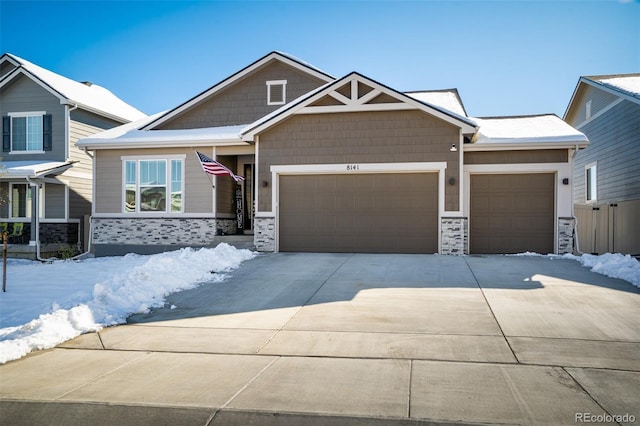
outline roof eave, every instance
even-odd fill
[[[485,142],[465,143],[463,149],[465,151],[489,151],[512,150],[529,150],[552,149],[574,149],[576,148],[581,149],[586,148],[589,144],[589,140],[579,139],[574,140],[552,141],[531,141],[521,140],[493,142]]]
[[[159,141],[155,140],[135,141],[123,139],[122,140],[104,139],[95,139],[87,138],[77,142],[76,146],[81,149],[93,150],[108,149],[125,149],[148,148],[183,147],[210,146],[246,146],[251,144],[243,141],[239,138],[217,139],[186,139],[178,141]]]

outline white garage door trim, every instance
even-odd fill
[[[475,174],[516,174],[539,173],[554,173],[556,177],[554,200],[555,209],[554,214],[554,253],[557,253],[558,247],[558,217],[573,217],[572,198],[572,185],[566,185],[561,182],[566,178],[572,179],[572,165],[570,161],[568,163],[538,163],[487,165],[466,165],[463,167],[464,173],[464,178],[467,183],[464,187],[464,214],[468,219],[470,215],[470,175]]]
[[[410,163],[361,163],[327,164],[285,165],[275,165],[270,167],[272,178],[272,212],[275,212],[275,251],[279,252],[279,210],[278,206],[279,198],[279,175],[307,175],[330,174],[369,174],[392,173],[438,172],[438,247],[441,247],[441,221],[444,211],[444,196],[445,188],[444,173],[446,169],[446,162],[412,162]]]

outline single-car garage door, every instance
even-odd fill
[[[554,247],[554,198],[555,178],[554,174],[508,174],[486,175],[471,175],[470,200],[470,253],[518,253],[522,252],[553,253]]]
[[[381,174],[327,175],[284,175],[279,177],[279,251],[399,253],[438,253],[438,173],[386,173]]]

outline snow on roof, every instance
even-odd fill
[[[405,94],[419,101],[434,105],[448,110],[464,117],[468,117],[461,100],[459,97],[456,89],[449,89],[447,90],[426,91],[412,92],[406,92]]]
[[[276,51],[272,52],[275,53],[306,66],[307,68],[312,69],[316,71],[334,79],[336,78],[331,75],[331,74],[321,69],[316,66],[297,57],[288,53],[280,51]]]
[[[480,127],[473,139],[474,144],[509,144],[532,143],[575,143],[584,144],[588,143],[587,137],[554,114],[545,115],[483,118],[473,118]]]
[[[0,163],[4,169],[2,172],[3,177],[11,178],[22,177],[35,177],[63,171],[72,165],[72,162],[56,162],[34,161],[9,161]]]
[[[133,121],[147,116],[147,115],[123,101],[108,90],[96,84],[77,82],[36,65],[12,54],[6,53],[10,58],[19,63],[22,68],[40,80],[69,101],[98,112],[100,112],[117,117],[125,121]]]
[[[606,76],[600,76],[586,77],[592,80],[613,88],[619,91],[623,91],[635,97],[640,98],[640,74],[630,74],[628,75]]]
[[[75,144],[79,147],[96,148],[130,148],[144,146],[156,146],[167,144],[172,146],[187,145],[236,144],[243,144],[240,133],[248,125],[242,125],[187,129],[165,130],[138,130],[143,124],[139,126],[130,126],[128,130],[126,125],[90,136],[82,139]],[[151,117],[145,121],[151,121],[155,117]]]

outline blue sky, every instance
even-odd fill
[[[275,49],[292,54],[339,78],[354,70],[399,91],[457,88],[471,117],[555,113],[562,116],[580,76],[640,72],[640,4],[639,0],[561,1],[136,1],[0,1],[0,48],[77,81],[89,80],[103,86],[148,115],[178,105]]]

